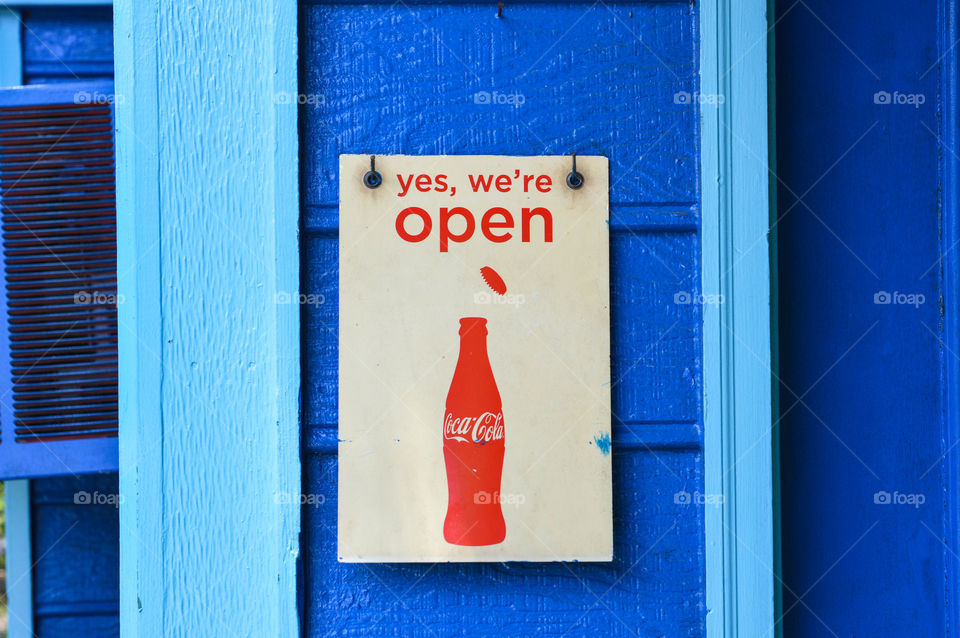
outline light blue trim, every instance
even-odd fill
[[[118,256],[118,284],[125,301],[119,310],[121,543],[121,631],[124,638],[176,635],[258,635],[294,638],[298,635],[296,571],[299,523],[299,306],[275,301],[299,290],[297,128],[295,104],[277,104],[276,94],[297,92],[297,16],[295,0],[269,0],[259,4],[193,5],[176,0],[119,0],[114,10],[116,76]]]
[[[162,636],[164,607],[162,558],[166,553],[163,540],[162,447],[163,428],[160,404],[161,366],[157,360],[162,350],[160,303],[159,215],[157,139],[157,108],[156,75],[156,25],[149,19],[149,3],[121,2],[114,9],[115,94],[123,97],[124,105],[115,107],[116,187],[118,252],[118,290],[125,300],[118,309],[119,445],[119,487],[123,499],[120,509],[120,631],[123,637]],[[140,455],[140,448],[152,449],[152,453]]]
[[[72,6],[108,6],[113,4],[112,0],[9,0],[3,3],[10,7],[21,8],[25,8],[43,6],[53,6],[57,7]]]
[[[30,490],[29,480],[4,481],[6,525],[6,582],[8,617],[8,638],[33,638],[32,558]]]
[[[778,232],[775,222],[778,214],[777,181],[772,177],[777,174],[776,151],[776,117],[775,30],[772,25],[775,19],[775,0],[767,0],[768,28],[767,32],[768,106],[768,161],[771,171],[769,182],[769,203],[770,287],[771,370],[775,373],[771,402],[771,418],[774,424],[779,422],[780,404],[778,388],[779,380],[779,333],[778,329],[779,301],[778,267]],[[773,638],[782,638],[782,593],[782,547],[781,514],[780,431],[778,427],[772,426],[771,454],[772,504],[773,523],[772,528],[774,565],[774,616],[776,620]]]
[[[5,522],[6,583],[8,627],[7,638],[33,638],[32,558],[30,490],[29,480],[4,480]],[[19,11],[0,6],[0,87],[20,86],[22,82],[22,54],[20,30],[21,24]]]
[[[22,53],[20,12],[7,7],[0,6],[0,87],[10,87],[22,85]]]
[[[723,104],[714,107],[706,100],[702,107],[702,196],[703,294],[723,296],[723,304],[704,306],[705,491],[725,496],[722,507],[706,507],[707,637],[713,638],[770,636],[774,630],[775,583],[773,533],[772,438],[772,400],[769,223],[767,11],[766,0],[713,0],[700,5],[701,35],[701,95],[724,95]]]

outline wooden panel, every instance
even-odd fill
[[[612,355],[613,402],[617,420],[640,426],[667,423],[699,423],[700,369],[700,334],[701,306],[695,303],[675,303],[674,295],[698,291],[699,267],[696,235],[691,233],[634,233],[614,227],[611,245]],[[328,233],[311,233],[303,239],[304,386],[302,416],[305,428],[335,427],[337,419],[337,329],[338,297],[337,240]]]
[[[797,12],[778,2],[777,73],[791,82],[777,82],[780,277],[780,372],[782,488],[783,625],[786,635],[851,635],[956,636],[957,497],[956,454],[956,404],[956,212],[956,3],[874,3],[868,11],[827,1],[814,0]],[[844,96],[808,109],[810,96]],[[955,26],[949,35],[941,31],[945,11]],[[948,185],[940,171],[952,164]],[[945,81],[954,92],[941,97]],[[899,102],[913,95],[913,104]]]
[[[423,637],[440,635],[517,636],[702,636],[703,531],[697,505],[683,503],[682,491],[692,495],[703,480],[700,454],[661,451],[656,454],[613,454],[616,488],[614,504],[614,563],[517,563],[487,564],[408,564],[386,565],[339,564],[323,551],[309,551],[303,556],[310,586],[304,620],[305,636],[350,635],[390,635]],[[324,494],[321,505],[303,508],[303,543],[310,548],[326,548],[336,554],[336,456],[314,454],[305,459],[305,483],[314,494]]]
[[[176,635],[217,636],[259,635],[292,638],[297,635],[296,565],[300,507],[279,504],[279,494],[298,495],[300,474],[298,442],[299,316],[296,306],[279,304],[277,295],[297,290],[297,108],[277,102],[276,94],[296,90],[296,1],[196,5],[175,0],[118,0],[116,5],[117,93],[127,97],[117,105],[118,286],[125,299],[119,311],[120,335],[121,490],[126,500],[121,512],[121,625],[138,638]]]
[[[41,638],[84,635],[109,637],[119,635],[119,537],[118,482],[116,473],[75,477],[62,477],[32,480],[31,490],[35,592],[34,596],[35,632]]]
[[[775,546],[777,515],[774,508],[776,482],[772,460],[777,446],[773,417],[775,354],[771,332],[771,309],[777,301],[770,287],[776,243],[771,231],[770,196],[776,180],[768,160],[772,134],[769,127],[767,42],[772,47],[772,25],[765,0],[734,2],[701,3],[701,93],[706,99],[725,97],[701,109],[702,222],[701,227],[702,289],[708,298],[723,298],[723,303],[703,304],[704,434],[706,492],[723,500],[715,507],[705,507],[707,632],[708,636],[763,636],[775,631],[779,587]]]
[[[117,494],[117,474],[30,480],[33,542],[30,563],[37,561],[26,585],[34,593],[33,634],[38,638],[71,637],[85,635],[109,638],[119,635],[119,530],[117,509],[109,505],[94,507],[73,503],[77,492]],[[59,8],[26,10],[21,15],[26,27],[17,22],[23,41],[22,58],[26,68],[22,69],[23,82],[66,82],[112,77],[112,18],[109,6],[71,10]],[[22,75],[18,68],[17,83]]]
[[[688,4],[659,5],[516,4],[506,8],[502,21],[487,5],[417,5],[409,8],[384,5],[324,5],[302,11],[301,94],[314,103],[301,110],[301,135],[309,143],[302,157],[302,202],[308,205],[335,204],[338,191],[336,155],[346,152],[441,154],[477,149],[490,154],[601,154],[609,156],[613,204],[688,202],[697,201],[697,110],[674,95],[696,92],[695,12]],[[520,105],[476,103],[477,92],[519,97]]]
[[[23,43],[23,84],[33,84],[90,79],[111,79],[113,75],[113,46],[112,9],[108,6],[90,7],[34,7],[26,9],[21,14],[24,25],[22,33]]]
[[[376,632],[418,636],[454,634],[555,635],[641,635],[702,636],[705,627],[703,507],[674,502],[677,492],[703,493],[701,306],[676,302],[675,294],[699,295],[698,107],[683,102],[697,87],[696,7],[687,3],[594,5],[508,4],[498,21],[495,6],[456,4],[311,5],[301,9],[301,276],[303,343],[304,492],[324,495],[324,504],[304,511],[302,539],[306,636]],[[481,154],[543,154],[575,152],[606,155],[611,159],[611,273],[614,423],[615,559],[614,564],[378,566],[341,565],[336,562],[337,266],[337,158],[340,153]],[[512,96],[515,104],[477,103],[477,91]]]

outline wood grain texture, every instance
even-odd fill
[[[783,633],[788,636],[822,632],[825,624],[839,635],[891,635],[956,636],[957,498],[957,309],[957,184],[956,3],[874,4],[870,22],[834,3],[815,1],[795,15],[778,2],[777,66],[779,74],[792,80],[777,85],[780,243],[781,434],[783,549]],[[810,95],[865,96],[855,109],[831,103],[813,112],[800,105]],[[882,90],[923,97],[912,105],[882,104]],[[876,303],[879,292],[923,297],[922,304]],[[896,504],[906,494],[923,494],[923,505]],[[845,42],[819,30],[827,23]],[[876,501],[883,491],[891,496],[889,505]],[[827,573],[842,552],[847,555]]]
[[[302,11],[301,94],[317,103],[301,110],[301,135],[311,142],[303,155],[303,200],[307,205],[335,204],[339,187],[335,159],[339,153],[432,154],[479,152],[490,154],[603,154],[610,158],[612,204],[698,201],[696,109],[675,99],[677,92],[695,93],[697,65],[694,51],[695,13],[688,4],[652,5],[515,5],[501,21],[486,6],[451,4],[389,9],[379,5],[337,5],[310,6]],[[477,103],[476,93],[522,96],[522,105]]]
[[[717,107],[703,108],[701,165],[703,186],[702,247],[703,288],[705,295],[722,296],[725,303],[703,306],[705,492],[723,499],[719,507],[706,508],[707,634],[711,636],[762,636],[775,632],[775,569],[774,548],[772,400],[770,278],[770,183],[768,123],[767,42],[769,24],[765,0],[736,3],[723,0],[701,5],[701,93],[726,97]]]
[[[701,405],[702,351],[700,305],[674,303],[676,293],[700,294],[698,107],[674,100],[678,92],[696,93],[697,85],[697,8],[688,4],[549,5],[536,3],[508,6],[498,22],[495,8],[456,3],[448,5],[315,5],[301,8],[301,242],[303,353],[304,492],[324,495],[323,505],[304,509],[302,540],[305,580],[304,628],[307,636],[340,635],[568,635],[703,636],[705,628],[703,506],[675,503],[677,492],[703,492]],[[337,267],[337,158],[340,153],[470,154],[475,152],[532,155],[575,151],[610,157],[612,340],[615,562],[611,565],[510,563],[497,565],[345,565],[336,563]],[[523,105],[476,104],[476,92],[523,95]]]
[[[960,290],[960,255],[947,248],[960,240],[960,159],[952,154],[945,154],[940,157],[941,221],[940,256],[942,260],[941,291],[945,299],[942,341],[945,351],[960,352],[960,300],[954,291]],[[960,54],[946,43],[957,41],[960,28],[960,14],[956,0],[940,2],[939,25],[940,29],[939,50],[942,61],[939,67],[941,104],[950,105],[960,104],[959,82]],[[956,357],[943,357],[942,393],[943,419],[943,440],[947,442],[960,440],[960,360]],[[944,547],[945,587],[955,602],[960,588],[960,563],[949,554],[957,548],[947,540]],[[947,148],[957,149],[960,141],[960,130],[956,109],[948,108],[943,110],[941,125],[941,145]],[[942,476],[944,486],[960,485],[960,451],[953,447],[944,452]],[[945,539],[960,539],[960,505],[956,498],[950,498],[944,513],[943,534]],[[944,627],[960,627],[960,605],[947,603],[944,615]]]
[[[305,508],[303,516],[305,555],[308,586],[304,625],[305,636],[407,636],[421,638],[441,636],[703,636],[703,522],[696,505],[677,503],[676,494],[685,490],[691,494],[702,486],[702,462],[699,454],[660,452],[656,454],[614,454],[614,563],[397,564],[393,565],[342,564],[336,563],[336,455],[311,455],[305,458],[305,483],[314,494],[324,494],[323,504]]]
[[[9,638],[25,638],[33,636],[33,591],[30,506],[30,490],[29,481],[4,481],[5,515],[5,555],[7,610],[7,629]],[[0,9],[0,86],[17,86],[22,84],[21,13],[7,7]]]
[[[21,12],[7,7],[3,7],[0,11],[0,86],[5,87],[22,85],[22,57],[23,53],[21,39]]]
[[[299,385],[298,313],[295,306],[277,303],[279,293],[294,294],[297,286],[296,109],[275,100],[280,91],[296,91],[296,6],[292,0],[247,5],[213,6],[161,1],[116,3],[117,92],[128,97],[118,112],[118,194],[120,291],[126,296],[121,347],[121,488],[127,501],[122,522],[122,624],[130,636],[295,636],[299,469],[296,389]]]
[[[698,241],[694,233],[634,233],[622,231],[613,233],[611,240],[611,312],[613,325],[611,371],[615,420],[639,426],[669,422],[698,423],[700,416],[700,304],[675,304],[674,295],[685,293],[695,296],[699,286]],[[337,363],[338,263],[336,238],[320,232],[303,238],[303,290],[315,303],[304,304],[304,368],[303,419],[305,428],[330,427],[337,422]]]
[[[22,14],[23,62],[23,84],[33,84],[91,79],[110,79],[113,75],[113,36],[110,6],[94,7],[41,7],[25,8]]]
[[[119,636],[119,511],[117,507],[118,479],[116,473],[37,479],[31,481],[31,505],[33,524],[32,553],[34,588],[34,632],[40,638],[51,638],[84,635],[103,637]]]

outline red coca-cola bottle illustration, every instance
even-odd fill
[[[486,339],[487,335],[486,318],[468,317],[460,320],[460,353],[447,397],[443,429],[443,446],[448,488],[448,508],[444,523],[444,539],[451,544],[473,546],[497,544],[504,541],[506,530],[500,503],[500,487],[505,447],[504,429],[501,400],[487,355]]]

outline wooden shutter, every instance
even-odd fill
[[[112,83],[84,83],[31,86],[0,90],[0,198],[3,263],[0,320],[0,479],[117,470],[118,391],[117,310],[116,269],[116,234]]]

